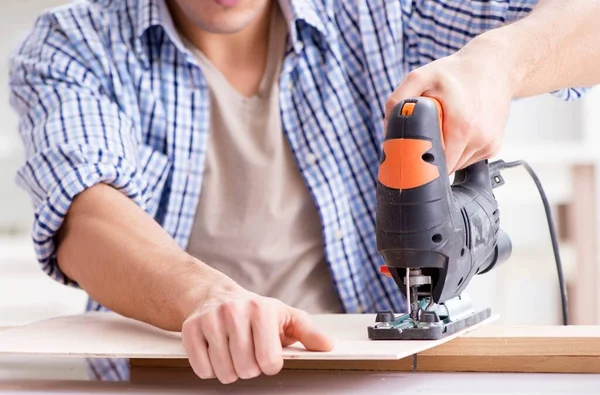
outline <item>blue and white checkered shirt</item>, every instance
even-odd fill
[[[84,0],[44,13],[11,61],[11,103],[21,116],[20,131],[26,150],[26,161],[18,173],[17,182],[30,193],[36,210],[32,236],[40,264],[49,275],[65,284],[75,285],[57,268],[54,239],[74,196],[97,183],[109,183],[146,210],[184,249],[187,245],[202,183],[209,127],[209,94],[205,79],[193,55],[180,43],[163,0]],[[459,0],[281,0],[281,5],[289,26],[289,39],[280,80],[280,103],[283,128],[303,176],[321,214],[326,255],[339,296],[347,312],[372,312],[378,309],[404,310],[404,302],[395,284],[378,272],[382,261],[377,252],[375,238],[375,189],[382,137],[382,123],[385,101],[410,70],[456,51],[477,34],[527,15],[536,0],[463,1]],[[580,91],[569,89],[554,93],[565,99],[579,97]],[[102,308],[91,301],[89,308]]]

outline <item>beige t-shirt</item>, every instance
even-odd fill
[[[232,87],[220,72],[198,49],[188,46],[196,56],[210,89],[210,107],[211,129],[202,189],[187,251],[237,281],[242,287],[259,294],[276,298],[292,306],[314,313],[335,313],[343,311],[325,259],[320,218],[312,197],[303,180],[282,129],[279,102],[279,78],[287,37],[286,23],[278,7],[274,7],[271,25],[267,66],[257,94],[252,97],[244,97]]]

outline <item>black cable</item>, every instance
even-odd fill
[[[520,160],[509,162],[505,162],[500,160],[490,164],[491,167],[500,169],[513,168],[520,166],[523,166],[532,178],[537,188],[544,206],[545,213],[548,224],[552,245],[557,271],[561,297],[563,325],[568,325],[568,303],[567,292],[562,267],[562,263],[559,252],[558,237],[557,237],[550,205],[546,195],[539,179],[534,171],[526,161]]]

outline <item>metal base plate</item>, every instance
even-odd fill
[[[368,327],[368,335],[370,340],[437,340],[456,333],[464,329],[477,324],[485,320],[491,316],[491,308],[486,309],[455,321],[441,322],[427,326],[407,327],[405,321],[401,323],[396,320],[386,325],[382,325],[378,324]]]

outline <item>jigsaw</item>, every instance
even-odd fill
[[[485,320],[492,314],[489,308],[476,312],[470,299],[463,292],[474,276],[488,272],[508,259],[512,251],[511,239],[500,227],[498,205],[492,189],[504,184],[501,169],[524,165],[536,182],[544,203],[551,233],[563,300],[563,318],[566,325],[566,293],[551,213],[539,181],[529,166],[521,161],[508,163],[481,161],[456,172],[452,184],[447,171],[442,128],[443,120],[442,107],[436,99],[425,97],[403,100],[395,106],[389,116],[378,175],[376,225],[377,248],[385,263],[380,272],[393,279],[407,300],[408,312],[396,316],[392,311],[379,311],[373,325],[368,327],[369,338],[373,340],[424,340],[439,339]]]

